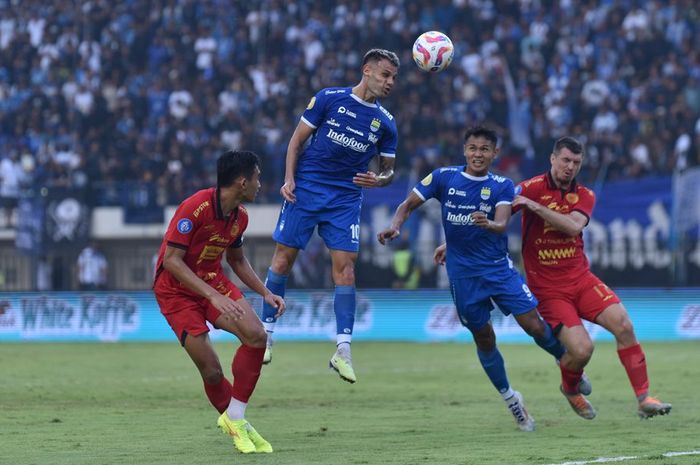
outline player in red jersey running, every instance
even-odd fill
[[[179,206],[170,222],[160,249],[154,282],[154,292],[162,313],[198,369],[204,382],[204,390],[211,403],[221,414],[217,422],[218,426],[233,438],[234,446],[243,453],[258,452],[272,452],[272,447],[245,419],[245,409],[259,378],[265,349],[267,336],[261,322],[240,290],[225,275],[220,262],[223,254],[234,272],[246,286],[264,297],[265,302],[277,309],[279,315],[285,311],[285,301],[268,290],[253,270],[242,250],[243,234],[248,224],[248,215],[242,201],[254,201],[260,187],[258,158],[254,153],[246,151],[228,151],[219,157],[217,164],[217,187],[202,190],[184,200]],[[209,339],[207,322],[237,336],[241,343],[232,360],[233,385],[224,376],[219,359]]]
[[[617,351],[638,401],[638,412],[641,419],[669,413],[672,406],[649,395],[649,385],[645,355],[637,339],[628,314],[617,295],[591,272],[584,252],[583,229],[589,222],[595,202],[595,193],[576,182],[575,178],[581,167],[584,151],[582,144],[572,137],[563,137],[556,141],[550,158],[551,168],[549,172],[522,182],[513,203],[513,212],[523,209],[522,226],[522,252],[528,285],[540,302],[538,308],[543,318],[552,326],[567,350],[560,364],[562,379],[561,390],[576,413],[587,419],[595,418],[595,410],[577,388],[585,366],[593,353],[593,343],[582,323],[582,319],[598,324],[612,333],[617,341]]]

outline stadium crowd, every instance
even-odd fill
[[[397,119],[399,131],[398,168],[419,177],[437,165],[460,162],[463,128],[473,122],[489,122],[502,136],[502,155],[495,168],[517,180],[545,169],[553,139],[571,133],[588,144],[583,175],[586,181],[669,173],[700,162],[700,5],[692,0],[559,0],[421,0],[355,1],[267,0],[248,2],[177,0],[84,1],[56,0],[52,2],[1,0],[0,12],[0,195],[8,206],[24,186],[69,186],[85,189],[95,204],[172,205],[199,188],[213,184],[211,166],[225,147],[243,147],[260,153],[263,163],[262,201],[278,202],[287,142],[308,99],[321,87],[349,85],[355,82],[363,53],[374,46],[396,50],[402,61],[397,89],[385,104]],[[455,60],[447,71],[433,76],[421,72],[410,62],[413,39],[426,30],[440,30],[449,34],[456,48]]]

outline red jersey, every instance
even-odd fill
[[[526,208],[522,208],[522,252],[528,285],[535,288],[559,287],[567,283],[575,282],[577,278],[589,271],[589,265],[584,252],[584,245],[582,233],[575,237],[571,237],[555,229],[536,214]],[[578,211],[590,219],[595,203],[595,194],[589,189],[573,181],[571,187],[566,191],[558,188],[549,172],[522,182],[519,186],[522,190],[519,194],[563,214]]]
[[[220,204],[219,194],[217,188],[209,188],[198,192],[183,201],[179,206],[170,222],[161,245],[156,270],[154,282],[160,279],[159,287],[164,285],[178,291],[194,296],[199,296],[187,288],[163,267],[164,254],[167,246],[176,247],[185,250],[184,262],[199,277],[205,281],[209,282],[223,274],[221,263],[222,255],[228,247],[240,247],[242,243],[242,236],[248,224],[247,210],[241,205],[226,216],[223,215]]]

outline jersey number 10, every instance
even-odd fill
[[[360,225],[358,224],[352,224],[354,225],[350,225],[351,235],[352,240],[359,240],[360,236]]]

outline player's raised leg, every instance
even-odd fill
[[[272,447],[248,422],[245,418],[245,413],[248,402],[255,388],[260,375],[267,338],[266,332],[254,311],[246,299],[242,298],[235,302],[245,309],[244,315],[240,319],[235,320],[226,315],[221,315],[215,322],[216,326],[234,334],[240,339],[241,345],[235,353],[231,367],[234,380],[232,387],[229,405],[219,418],[217,425],[226,433],[232,437],[235,447],[243,453],[257,452],[272,453]]]
[[[608,307],[597,316],[596,322],[611,332],[616,337],[618,356],[625,369],[637,399],[638,403],[638,414],[642,419],[670,413],[672,405],[649,395],[649,383],[646,359],[644,352],[635,335],[632,323],[627,312],[621,303],[617,303]]]
[[[299,251],[298,249],[286,246],[282,244],[278,243],[275,250],[270,267],[268,270],[265,282],[266,287],[274,294],[284,297],[286,290],[287,279]],[[269,364],[272,358],[271,351],[274,331],[277,319],[277,309],[273,307],[263,300],[263,305],[261,318],[267,335],[267,339],[266,348],[263,360],[263,364]]]
[[[477,354],[480,362],[489,379],[502,397],[513,416],[520,430],[529,432],[535,430],[535,423],[534,418],[530,415],[525,407],[523,398],[519,392],[512,389],[509,383],[503,358],[496,345],[496,337],[490,322],[476,330],[469,328],[473,335],[477,348]]]
[[[351,344],[354,325],[356,305],[355,279],[354,268],[358,253],[336,250],[331,250],[332,268],[333,279],[335,283],[334,308],[337,329],[336,350],[328,365],[337,372],[341,379],[354,384],[357,379],[353,368],[351,352]]]

